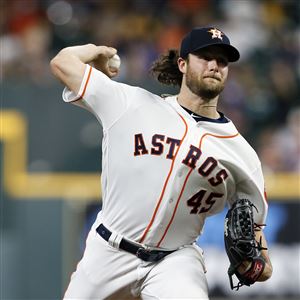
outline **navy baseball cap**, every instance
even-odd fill
[[[189,32],[183,39],[181,43],[180,53],[180,57],[185,58],[189,55],[188,54],[209,46],[215,45],[219,46],[223,48],[228,58],[228,61],[231,62],[237,61],[240,57],[239,51],[234,47],[230,43],[229,38],[220,30],[214,27],[206,27],[202,28],[200,27],[196,27]]]

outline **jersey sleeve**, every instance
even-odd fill
[[[256,209],[254,207],[254,219],[255,223],[260,224],[264,224],[266,219],[268,208],[267,200],[265,194],[265,185],[262,170],[260,165],[251,175],[249,178],[238,183],[236,187],[236,198],[241,199],[247,199],[251,201],[255,205]]]
[[[66,87],[63,92],[63,100],[85,108],[92,112],[102,124],[103,129],[107,129],[113,124],[127,111],[128,107],[132,104],[136,90],[134,87],[121,83],[112,80],[102,72],[97,70],[89,65],[86,65],[84,76],[78,93],[77,95]]]

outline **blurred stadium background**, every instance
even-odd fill
[[[241,62],[230,66],[230,78],[221,100],[222,109],[236,124],[239,130],[255,148],[263,163],[269,200],[269,212],[266,231],[275,273],[267,283],[259,283],[250,288],[245,287],[238,292],[230,292],[226,273],[228,262],[224,252],[222,236],[224,213],[208,220],[199,242],[205,251],[208,270],[207,274],[212,298],[239,299],[243,298],[260,299],[300,299],[300,204],[300,99],[299,78],[300,74],[299,43],[300,32],[299,17],[300,8],[298,0],[92,0],[1,0],[0,20],[1,70],[0,76],[1,96],[1,203],[1,282],[0,291],[1,299],[60,299],[66,287],[71,273],[82,254],[86,234],[101,204],[100,178],[101,162],[101,127],[91,114],[75,106],[64,104],[61,99],[62,86],[54,80],[49,69],[49,61],[62,47],[91,42],[97,44],[110,45],[118,49],[122,62],[121,72],[117,80],[146,88],[155,93],[177,93],[174,89],[164,87],[153,80],[147,72],[151,63],[162,52],[171,47],[177,47],[183,34],[193,26],[214,25],[224,30],[241,52]]]

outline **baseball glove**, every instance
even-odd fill
[[[228,211],[225,218],[224,235],[225,247],[230,263],[228,271],[231,289],[235,289],[238,290],[241,286],[245,285],[249,286],[255,283],[264,270],[265,265],[265,261],[261,254],[261,250],[266,249],[261,246],[261,239],[258,243],[255,239],[255,230],[264,225],[258,225],[254,223],[253,214],[253,208],[257,209],[248,199],[238,199]],[[241,267],[245,262],[249,262],[249,265],[243,273],[240,272]],[[236,286],[233,285],[233,277],[234,273],[239,281]]]

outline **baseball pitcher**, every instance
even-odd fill
[[[206,218],[222,211],[227,203],[230,208],[225,220],[224,232],[225,246],[230,262],[228,273],[232,289],[266,280],[273,274],[263,230],[268,207],[264,191],[264,181],[260,162],[255,152],[238,131],[230,119],[217,109],[219,95],[224,88],[228,74],[229,64],[238,60],[240,55],[223,31],[213,27],[192,29],[182,40],[179,50],[171,49],[153,64],[152,73],[162,83],[180,86],[178,95],[158,96],[142,88],[117,82],[111,79],[118,74],[118,67],[109,63],[118,50],[109,47],[90,44],[65,48],[58,53],[51,62],[52,73],[66,86],[63,92],[63,101],[78,105],[93,113],[103,127],[102,156],[102,176],[103,206],[87,238],[85,253],[74,272],[63,299],[208,299],[208,287],[205,274],[206,270],[202,250],[195,242],[202,230]]]

